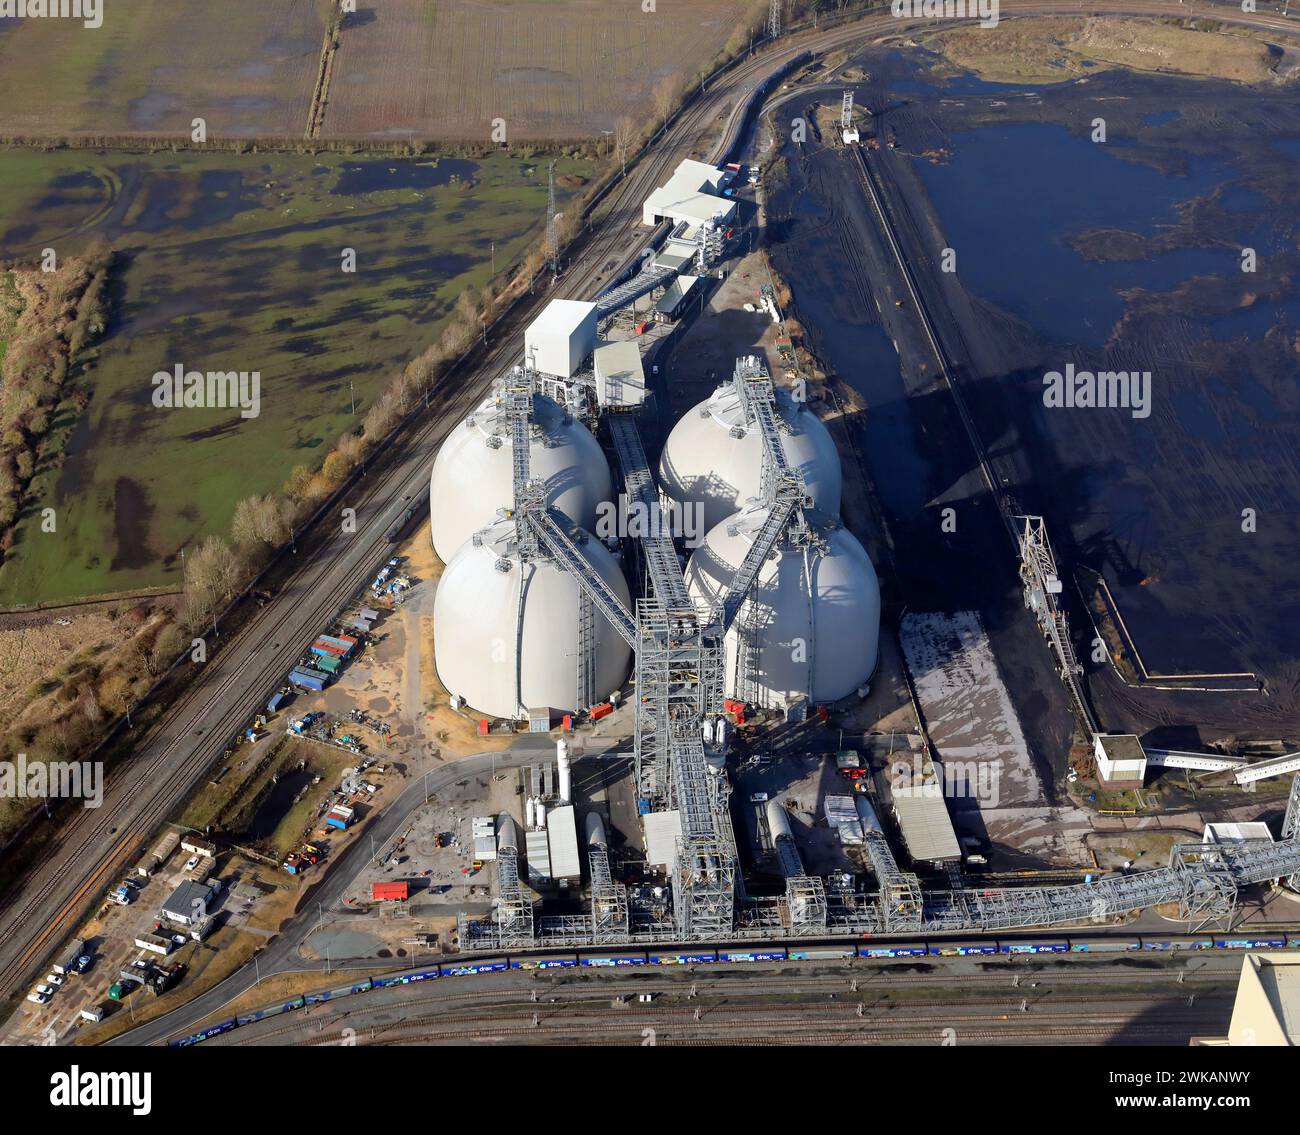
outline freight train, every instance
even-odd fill
[[[188,1047],[243,1026],[315,1004],[391,986],[414,984],[434,979],[508,971],[574,968],[617,968],[646,966],[817,961],[862,958],[875,959],[972,956],[1007,956],[1031,954],[1100,954],[1251,949],[1300,949],[1300,932],[1278,932],[1267,935],[1236,934],[1111,936],[1040,938],[923,939],[901,942],[858,942],[778,945],[764,944],[720,948],[671,946],[612,950],[593,949],[551,954],[502,955],[484,958],[467,958],[392,975],[368,978],[332,989],[300,995],[278,1005],[243,1014],[169,1042],[169,1047]]]

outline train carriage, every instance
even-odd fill
[[[788,952],[789,960],[821,960],[850,959],[857,956],[857,952],[854,946],[850,945],[842,946],[825,946],[791,947]]]
[[[981,956],[996,955],[999,951],[998,944],[994,939],[983,941],[953,941],[943,940],[930,942],[928,946],[928,956]]]
[[[648,957],[646,951],[611,951],[585,952],[579,954],[579,965],[585,967],[622,967],[643,965],[647,964]]]
[[[662,953],[649,953],[648,958],[649,964],[662,965],[676,965],[705,964],[718,961],[716,951],[695,949],[697,950],[678,950]]]
[[[858,945],[858,956],[866,958],[899,958],[922,957],[926,956],[928,947],[922,941],[912,943],[864,943]]]
[[[1214,940],[1207,936],[1183,935],[1145,935],[1141,936],[1143,951],[1171,951],[1214,948]]]
[[[1215,936],[1213,940],[1214,948],[1234,950],[1239,949],[1275,949],[1285,947],[1287,942],[1286,936],[1281,934],[1268,936]]]
[[[1097,937],[1099,938],[1075,939],[1070,939],[1070,951],[1074,953],[1086,952],[1091,953],[1107,953],[1139,951],[1142,947],[1141,939],[1137,937]]]
[[[497,959],[468,961],[459,964],[449,965],[445,964],[440,967],[441,977],[465,976],[504,971],[509,968],[509,963],[506,958]]]
[[[579,964],[577,956],[550,957],[514,957],[509,960],[511,969],[532,970],[538,970],[575,967]]]
[[[1001,953],[1021,954],[1061,953],[1070,951],[1070,942],[1066,939],[1043,939],[1039,940],[1017,940],[1003,941],[999,943]]]
[[[738,950],[719,950],[717,956],[718,961],[743,963],[785,961],[787,957],[786,950],[779,948],[768,948],[764,949]]]

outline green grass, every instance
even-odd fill
[[[436,337],[464,288],[487,283],[492,240],[499,269],[512,264],[539,233],[546,200],[543,168],[501,155],[467,165],[445,158],[436,174],[431,159],[374,159],[381,189],[362,193],[333,193],[347,170],[369,159],[327,156],[12,150],[0,159],[0,257],[36,262],[47,245],[66,258],[102,237],[118,252],[108,330],[82,386],[94,392],[89,407],[75,419],[68,405],[53,430],[63,459],[39,472],[12,551],[0,568],[0,605],[27,604],[180,582],[180,549],[226,527],[239,499],[280,486],[297,464],[315,465],[343,431],[359,420],[383,382]],[[188,369],[259,371],[262,413],[255,420],[221,409],[160,410],[151,405],[152,375],[180,363]],[[389,188],[411,174],[443,177],[462,168],[465,176],[438,186]],[[39,509],[57,508],[57,532],[40,532]],[[556,172],[591,176],[589,165],[561,159]],[[359,270],[347,275],[340,268],[343,248],[355,248]]]

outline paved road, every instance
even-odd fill
[[[143,1045],[159,1043],[208,1016],[267,977],[277,973],[318,970],[324,973],[327,963],[300,958],[299,947],[318,924],[322,905],[327,915],[349,913],[340,901],[374,847],[384,847],[404,828],[411,814],[425,802],[426,794],[436,795],[468,777],[489,773],[491,769],[517,768],[539,759],[537,747],[522,747],[503,754],[475,756],[431,766],[426,777],[419,762],[411,763],[412,782],[338,858],[328,862],[328,872],[304,896],[297,913],[258,955],[257,966],[247,965],[216,986],[155,1021],[123,1034],[109,1043],[115,1045]],[[393,961],[374,960],[375,970],[392,969]]]
[[[519,304],[497,331],[495,342],[442,382],[425,421],[387,454],[343,504],[356,510],[356,532],[333,531],[274,599],[261,610],[197,673],[191,685],[109,778],[102,810],[79,810],[66,820],[52,849],[6,897],[0,912],[0,1000],[16,997],[57,946],[95,904],[114,876],[139,854],[158,825],[194,789],[221,752],[232,723],[243,720],[295,662],[301,647],[357,592],[388,552],[387,529],[425,486],[432,457],[444,437],[518,357],[518,334],[547,299],[594,297],[613,273],[635,260],[647,237],[639,219],[641,202],[683,156],[704,156],[719,161],[732,143],[750,99],[794,57],[808,50],[827,50],[907,25],[885,12],[853,24],[785,41],[737,66],[684,110],[595,212],[592,231],[578,244],[563,281]],[[1211,5],[1181,5],[1168,0],[1096,0],[1089,9],[1120,13],[1193,15]],[[1002,13],[1079,14],[1078,4],[1064,0],[1007,0]],[[1287,32],[1295,26],[1278,16],[1242,16],[1237,8],[1213,7],[1216,15]]]

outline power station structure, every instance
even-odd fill
[[[787,709],[847,695],[870,680],[878,657],[880,589],[866,551],[838,521],[842,478],[835,446],[813,413],[778,390],[758,357],[737,359],[731,379],[680,421],[667,442],[656,486],[637,423],[648,392],[636,343],[598,341],[599,323],[668,282],[678,266],[709,267],[735,203],[712,193],[726,180],[686,162],[647,204],[647,220],[688,251],[650,257],[593,303],[554,301],[525,333],[524,359],[439,453],[430,487],[434,526],[446,542],[482,517],[481,525],[450,556],[435,602],[435,653],[439,675],[455,699],[496,716],[523,719],[536,709],[585,710],[620,686],[630,660],[634,675],[634,777],[650,862],[668,873],[670,897],[614,881],[603,822],[589,814],[584,831],[591,899],[586,914],[544,915],[523,894],[514,821],[498,823],[498,895],[490,917],[458,919],[461,950],[983,930],[1105,920],[1151,904],[1175,903],[1189,923],[1231,918],[1240,886],[1300,874],[1296,789],[1283,842],[1175,846],[1165,868],[1073,886],[923,891],[916,876],[900,868],[878,823],[863,817],[874,892],[832,887],[805,872],[783,812],[767,810],[767,824],[786,885],[780,896],[745,895],[730,812],[728,699]],[[584,421],[603,433],[616,459],[629,505],[658,516],[664,501],[704,511],[709,534],[684,571],[672,531],[660,522],[640,526],[626,543],[640,587],[634,600],[615,554],[620,539],[587,527],[603,506],[609,466]],[[1032,560],[1027,602],[1045,592],[1039,620],[1055,628],[1051,564]],[[553,870],[558,837],[575,826],[569,787],[547,815]],[[582,878],[576,854],[567,877]]]

